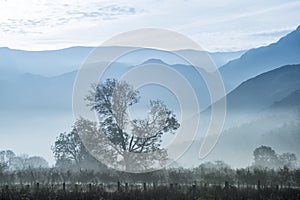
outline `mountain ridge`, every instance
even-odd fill
[[[270,45],[252,49],[245,52],[240,58],[230,61],[226,64],[220,67],[220,72],[222,76],[228,93],[231,91],[243,82],[260,74],[265,72],[270,71],[284,65],[293,64],[300,64],[300,25],[298,28],[285,36],[281,38],[276,42],[271,44]]]

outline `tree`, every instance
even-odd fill
[[[68,133],[61,133],[57,138],[54,144],[51,148],[54,154],[54,156],[56,160],[56,165],[58,168],[65,169],[83,169],[81,168],[90,169],[103,169],[103,165],[102,165],[92,157],[86,149],[81,140],[78,134],[76,127],[73,127],[72,131]]]
[[[14,152],[10,150],[2,150],[4,151],[0,151],[0,164],[3,168],[8,167],[10,166],[11,162],[12,159],[16,156]]]
[[[284,166],[289,168],[292,169],[290,168],[295,168],[297,163],[297,158],[295,154],[293,153],[284,153],[281,155],[279,155],[279,160],[281,165],[284,167]]]
[[[278,157],[276,153],[272,148],[268,146],[263,146],[263,145],[255,149],[253,153],[254,157],[254,166],[258,167],[267,168],[276,168],[279,166],[279,162]]]
[[[86,99],[92,110],[95,110],[99,118],[99,123],[95,123],[82,119],[77,122],[77,126],[81,135],[91,152],[98,152],[93,154],[101,157],[97,157],[103,161],[103,154],[109,155],[105,159],[109,157],[114,158],[109,161],[110,165],[114,165],[124,167],[128,171],[144,170],[158,164],[162,164],[167,158],[167,153],[161,146],[162,140],[162,136],[167,133],[172,133],[180,127],[177,121],[174,113],[168,109],[166,105],[161,100],[150,101],[150,105],[148,115],[145,119],[138,119],[130,120],[127,112],[128,108],[139,102],[140,97],[139,92],[133,89],[133,87],[126,82],[119,82],[113,79],[108,79],[105,83],[99,84],[93,87]],[[105,139],[109,139],[109,142]]]
[[[24,161],[26,162],[26,166],[29,168],[48,168],[49,166],[48,162],[42,157],[38,156],[31,156],[33,157],[29,157]]]
[[[61,133],[57,138],[52,149],[55,158],[58,163],[63,165],[72,162],[79,164],[85,154],[83,144],[82,146],[78,133],[77,135],[77,131],[74,127],[70,133]]]

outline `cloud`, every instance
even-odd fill
[[[72,21],[80,22],[98,20],[115,20],[119,18],[128,15],[134,15],[138,13],[137,9],[131,6],[125,5],[110,4],[104,3],[99,4],[99,2],[94,3],[81,7],[75,4],[64,4],[66,3],[59,4],[55,3],[46,3],[41,5],[37,4],[29,5],[26,6],[31,13],[38,13],[36,14],[25,14],[21,17],[17,15],[15,16],[11,16],[9,15],[6,17],[2,15],[0,19],[0,30],[4,32],[11,33],[18,33],[22,34],[31,33],[41,33],[40,28],[42,27],[46,31],[47,28],[52,27],[65,25]],[[7,5],[10,9],[14,9],[17,5]],[[45,13],[37,11],[44,10],[47,9]],[[20,12],[26,13],[26,10],[21,10]],[[2,5],[2,9],[5,9],[5,5],[6,4]],[[35,30],[39,28],[39,31]]]
[[[294,30],[292,29],[281,29],[279,30],[270,30],[258,32],[253,33],[249,34],[250,36],[255,37],[273,37],[278,38],[288,34],[290,32]]]
[[[290,0],[272,0],[268,1],[250,0],[241,1],[231,0],[224,1],[220,0],[207,1],[189,0],[165,0],[161,1],[155,0],[145,0],[141,1],[129,0],[125,1],[119,0],[92,0],[82,1],[54,0],[50,1],[42,0],[10,0],[0,1],[0,46],[7,46],[26,49],[55,49],[76,45],[85,45],[94,46],[119,33],[141,28],[164,28],[179,32],[190,37],[208,50],[214,51],[246,49],[263,45],[276,41],[286,33],[299,25],[300,17],[298,13],[300,6],[300,1]],[[56,43],[52,42],[47,45],[47,41],[60,41]]]

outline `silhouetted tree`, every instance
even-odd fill
[[[89,136],[85,137],[88,143],[96,148],[89,150],[94,151],[100,150],[97,155],[101,156],[105,150],[112,149],[115,153],[108,157],[112,158],[111,162],[115,162],[116,165],[123,166],[128,170],[133,170],[146,168],[152,165],[154,161],[163,162],[167,157],[167,153],[161,146],[161,139],[163,134],[168,133],[173,133],[179,126],[174,113],[168,109],[166,105],[161,100],[151,101],[148,116],[144,119],[138,119],[130,120],[127,111],[129,107],[139,102],[140,97],[138,91],[133,90],[133,87],[126,82],[119,82],[115,80],[108,79],[105,83],[96,85],[92,90],[87,98],[90,108],[96,111],[100,120],[98,124],[92,123],[82,119],[77,124],[82,135]],[[106,142],[101,133],[103,133],[110,141],[110,143]],[[99,133],[99,138],[96,138],[95,133]],[[117,161],[120,156],[124,159]],[[89,126],[90,133],[87,133],[88,127]],[[102,145],[102,151],[98,148]]]
[[[280,155],[279,154],[279,159],[281,166],[285,166],[289,168],[295,168],[297,164],[297,158],[295,154],[293,153],[284,153]]]
[[[16,156],[14,152],[10,150],[2,150],[4,151],[0,151],[0,167],[1,165],[4,170],[4,167],[9,167],[12,159]]]
[[[270,168],[274,168],[278,167],[279,161],[279,160],[276,153],[271,147],[267,146],[261,146],[257,148],[256,148],[253,153],[254,159],[254,166],[259,167],[266,168],[264,167]]]
[[[70,133],[61,133],[57,138],[54,144],[51,148],[54,154],[54,156],[56,160],[56,166],[63,169],[79,169],[83,168],[88,169],[103,169],[104,166],[89,154],[82,142],[78,134],[76,127],[74,127]]]

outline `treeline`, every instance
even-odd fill
[[[198,167],[191,169],[178,168],[170,169],[164,169],[147,173],[142,173],[138,174],[115,171],[115,170],[108,169],[101,171],[88,170],[70,171],[72,170],[62,171],[56,168],[29,168],[25,170],[7,171],[0,171],[0,185],[32,185],[39,183],[44,186],[59,185],[63,183],[70,185],[79,184],[110,184],[119,182],[131,184],[141,184],[143,183],[160,185],[169,184],[181,184],[190,185],[194,184],[221,185],[227,182],[231,185],[238,187],[253,187],[259,183],[263,187],[277,186],[281,188],[286,187],[300,187],[300,169],[292,169],[285,167],[277,169],[259,168],[253,167],[249,168],[233,169],[220,160],[213,163],[210,162],[202,164]]]
[[[100,199],[104,200],[109,199],[121,199],[170,199],[174,200],[179,199],[300,199],[300,169],[296,167],[294,156],[281,156],[268,147],[262,146],[254,151],[256,155],[261,155],[256,158],[251,166],[247,168],[233,169],[227,164],[221,161],[209,162],[204,163],[193,169],[175,168],[163,169],[151,172],[138,174],[122,172],[102,167],[96,170],[92,169],[79,169],[73,166],[71,169],[64,168],[60,165],[50,168],[36,167],[30,166],[26,168],[14,170],[9,168],[9,162],[0,171],[0,199],[5,200],[24,199],[28,200],[35,199]],[[272,169],[264,166],[267,162],[282,161],[283,157],[289,157],[290,162],[285,162],[285,165]],[[275,160],[270,160],[267,155],[271,155]],[[262,162],[264,157],[266,162]]]
[[[49,168],[42,158],[38,157],[27,157],[23,158],[15,155],[12,151],[0,151],[0,185],[31,185],[38,183],[43,185],[72,184],[110,184],[120,181],[134,184],[141,183],[170,184],[168,183],[187,184],[200,183],[212,185],[223,185],[225,181],[232,185],[240,187],[246,187],[256,185],[258,180],[262,186],[272,186],[277,185],[281,187],[300,187],[300,170],[297,166],[297,159],[294,153],[284,153],[279,155],[271,147],[261,146],[254,150],[253,154],[254,161],[249,168],[234,169],[222,161],[208,162],[200,164],[198,167],[192,169],[180,168],[171,168],[163,169],[146,173],[130,173],[122,172],[108,168],[92,157],[88,153],[84,148],[77,148],[77,157],[78,161],[69,157],[63,160],[61,158],[57,160],[56,166]],[[77,146],[82,147],[79,141]]]
[[[98,172],[86,170],[76,171],[60,171],[54,168],[42,169],[30,169],[19,171],[2,172],[0,175],[1,184],[0,199],[5,200],[24,199],[28,200],[35,199],[67,199],[90,200],[95,199],[100,200],[150,199],[160,199],[164,200],[189,199],[299,199],[300,195],[300,169],[295,169],[291,170],[286,167],[277,170],[253,168],[238,169],[234,170],[228,167],[225,163],[220,161],[212,163],[205,163],[194,169],[185,169],[181,168],[173,169],[165,169],[149,173],[137,174],[132,174],[123,172],[113,171]]]

